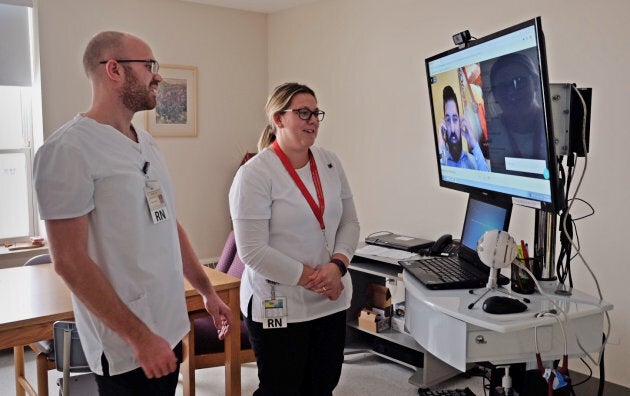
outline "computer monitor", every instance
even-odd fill
[[[508,231],[512,209],[512,205],[506,200],[489,200],[483,196],[476,196],[473,194],[469,195],[464,224],[461,239],[461,246],[475,252],[476,257],[477,244],[480,238],[486,231],[495,230],[499,230]]]
[[[425,63],[429,90],[438,175],[441,186],[476,194],[510,197],[514,203],[556,213],[561,206],[561,191],[554,145],[545,48],[540,17],[538,17],[464,44],[426,59]]]

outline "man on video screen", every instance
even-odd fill
[[[490,170],[477,140],[471,130],[469,123],[460,113],[457,98],[453,89],[450,85],[446,85],[443,90],[444,117],[440,126],[440,136],[438,136],[441,150],[441,157],[440,161],[444,165],[470,169],[484,171]],[[470,152],[463,150],[462,136],[466,139]]]

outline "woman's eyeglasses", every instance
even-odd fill
[[[318,110],[312,111],[307,108],[302,108],[298,109],[287,109],[282,112],[293,112],[297,114],[300,119],[307,121],[314,115],[317,119],[319,121],[323,121],[325,115],[325,111]]]

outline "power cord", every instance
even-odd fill
[[[572,195],[570,193],[571,185],[575,176],[576,154],[567,155],[568,173],[566,180],[566,188],[564,192],[565,202],[562,209],[560,225],[562,248],[561,255],[558,261],[557,272],[560,282],[557,292],[559,294],[570,294],[570,290],[566,290],[564,282],[568,276],[571,288],[572,286],[571,267],[570,263],[573,258],[579,257],[594,281],[597,291],[600,303],[603,301],[603,295],[597,278],[581,251],[579,241],[574,240],[574,221],[570,213],[576,201],[586,202],[576,197],[584,179],[588,165],[588,157],[586,139],[587,111],[586,103],[582,95],[575,85],[571,85],[582,105],[583,110],[581,142],[584,159],[582,170]],[[604,334],[597,361],[586,352],[576,332],[576,341],[578,346],[589,360],[597,366],[603,363],[604,350],[611,331],[611,321],[609,311],[604,311],[606,322],[606,330]],[[558,161],[561,174],[565,174],[562,165],[562,161]],[[593,207],[587,203],[593,212],[584,217],[588,217],[594,213]],[[566,314],[560,309],[561,312],[566,321]],[[537,285],[538,289],[543,293],[541,288]],[[571,255],[574,250],[575,254]]]
[[[570,242],[573,238],[573,226],[574,224],[570,213],[563,211],[560,216],[563,225],[566,217],[568,217],[567,222],[568,225],[566,233],[562,232],[560,236],[560,240],[561,248],[556,267],[556,274],[560,284],[564,285],[568,276],[569,286],[571,290],[573,287],[573,282],[570,265],[572,256],[571,253],[572,246]],[[566,261],[563,263],[565,257],[566,257]]]
[[[589,381],[592,377],[593,372],[591,367],[590,366],[583,358],[578,359],[583,363],[586,368],[588,369],[589,373],[586,378],[581,381],[574,384],[573,385],[574,388],[584,384]]]
[[[543,289],[538,281],[530,270],[519,260],[515,260],[513,263],[528,274],[535,284],[536,288],[542,296],[544,296],[554,307],[557,313],[552,315],[559,321],[560,320],[556,314],[560,312],[562,319],[568,326],[572,326],[572,321],[568,318],[567,314],[557,302],[547,293]],[[608,334],[604,333],[601,347],[600,347],[598,360],[596,362],[586,350],[581,343],[579,335],[575,328],[573,328],[573,332],[575,335],[577,346],[592,363],[600,367],[600,375],[604,375],[602,366],[604,351]],[[610,332],[610,318],[608,312],[604,311],[605,316],[608,322],[608,327],[607,331]],[[566,335],[564,326],[561,324],[563,334],[565,338],[565,351],[566,349]],[[580,303],[598,305],[587,301],[579,301]],[[600,294],[600,303],[602,300]],[[549,312],[547,313],[551,314],[553,313]],[[538,317],[544,317],[544,315]],[[602,381],[600,376],[600,382]]]
[[[588,159],[586,139],[586,129],[587,107],[583,97],[577,88],[573,85],[570,86],[576,93],[582,104],[583,109],[582,132],[582,147],[584,155],[584,165],[573,194],[572,198],[567,201],[566,213],[570,213],[573,206],[577,199],[577,195],[579,191],[586,173],[588,163]],[[592,270],[586,259],[582,254],[580,248],[572,238],[572,231],[570,234],[568,224],[570,216],[564,216],[561,223],[562,233],[568,242],[575,250],[576,256],[578,256],[589,272],[595,283],[600,301],[603,301],[603,296],[599,282],[596,276]],[[599,353],[598,361],[593,360],[591,356],[586,352],[580,341],[579,337],[576,336],[578,346],[595,365],[601,364],[604,351],[611,329],[611,322],[609,313],[606,310],[604,313],[606,318],[607,326],[606,332]],[[569,196],[569,190],[565,196]]]

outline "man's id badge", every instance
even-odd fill
[[[154,224],[156,224],[169,219],[169,216],[165,199],[159,181],[155,180],[146,180],[145,193],[151,217]]]
[[[277,298],[263,300],[263,329],[283,328],[287,327],[287,305],[286,297],[275,297]]]

